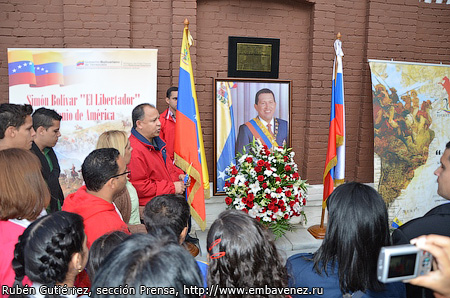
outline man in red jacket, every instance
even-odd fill
[[[129,172],[127,168],[124,160],[119,151],[113,148],[105,148],[95,150],[88,155],[82,165],[82,174],[85,182],[85,186],[80,187],[76,192],[66,197],[63,206],[61,210],[80,214],[83,218],[87,240],[87,246],[90,247],[95,240],[101,236],[107,233],[118,230],[130,234],[127,225],[123,220],[119,212],[112,202],[115,196],[126,190],[126,176]]]
[[[160,115],[161,129],[160,134],[160,138],[166,143],[166,147],[167,153],[172,160],[174,160],[174,143],[175,135],[176,115],[177,107],[178,87],[170,87],[167,91],[165,100],[169,107]]]
[[[130,171],[129,177],[138,194],[140,206],[145,206],[154,196],[165,194],[181,194],[185,191],[184,177],[184,173],[174,165],[166,151],[166,143],[159,137],[161,128],[158,111],[152,104],[144,103],[135,107],[132,112],[132,117],[133,127],[129,138],[131,146],[133,149],[130,162],[128,166]]]

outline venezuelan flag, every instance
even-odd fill
[[[345,130],[344,95],[342,58],[344,54],[341,47],[341,42],[338,37],[334,44],[335,52],[335,59],[333,68],[332,91],[330,121],[327,153],[324,173],[323,178],[324,189],[323,196],[323,203],[322,207],[326,209],[326,201],[328,197],[334,189],[334,186],[344,183],[345,169]]]
[[[44,52],[46,53],[34,54],[33,56],[35,64],[36,74],[36,87],[40,87],[52,85],[64,85],[63,68],[63,58],[61,53],[55,52]]]
[[[9,86],[12,86],[22,84],[36,84],[35,69],[32,52],[27,50],[13,50],[8,52],[8,66],[9,82]]]
[[[232,100],[230,92],[230,88],[233,84],[232,82],[222,81],[218,81],[216,88],[217,91],[216,106],[217,123],[221,123],[217,133],[217,144],[216,148],[217,164],[217,182],[216,191],[223,191],[225,181],[228,177],[225,173],[226,167],[235,162],[235,144],[236,138],[235,134],[234,119],[232,105]]]
[[[191,207],[191,214],[203,231],[206,227],[205,198],[209,198],[209,180],[200,121],[191,60],[189,47],[192,43],[192,37],[189,32],[187,19],[185,21],[180,60],[180,66],[178,92],[177,111],[177,118],[175,132],[175,141],[174,148],[175,164],[188,174],[191,178],[190,186],[187,189],[187,200]]]

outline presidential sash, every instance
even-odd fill
[[[278,122],[276,118],[274,120],[274,134],[272,135],[267,128],[261,121],[258,117],[251,119],[249,122],[245,123],[245,124],[256,139],[259,139],[262,143],[266,145],[270,148],[273,146],[278,146],[277,141],[276,143],[276,138],[278,131]]]

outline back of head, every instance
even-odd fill
[[[21,105],[5,103],[0,105],[0,139],[3,139],[5,136],[5,132],[8,127],[11,126],[18,128],[24,124],[27,116],[32,114],[33,110],[32,106],[27,104]]]
[[[34,112],[32,116],[33,122],[33,126],[34,130],[37,130],[41,126],[47,129],[53,125],[53,121],[61,121],[62,117],[55,110],[44,108],[43,107],[38,109]]]
[[[132,110],[132,121],[133,127],[135,130],[137,126],[136,122],[139,120],[141,120],[144,118],[145,114],[144,108],[146,107],[155,108],[155,106],[151,104],[147,103],[143,103],[138,105]]]
[[[263,287],[266,285],[270,287],[286,287],[287,276],[284,265],[279,256],[273,240],[268,234],[267,230],[244,212],[235,210],[226,210],[220,214],[218,218],[212,225],[207,236],[207,246],[210,259],[208,273],[208,285],[212,284],[222,287]],[[281,295],[278,297],[285,297]]]
[[[96,149],[107,148],[113,148],[117,149],[120,153],[120,155],[125,156],[125,149],[128,141],[127,136],[127,134],[123,131],[115,130],[111,130],[109,131],[103,132],[99,137],[97,144]]]
[[[175,297],[178,291],[178,297],[198,297],[198,295],[184,293],[182,288],[192,286],[201,287],[203,283],[200,271],[193,257],[172,238],[168,237],[157,238],[150,235],[142,234],[133,234],[110,253],[105,260],[98,271],[92,286],[93,297],[126,297],[130,295],[136,297]],[[135,290],[135,293],[131,292],[123,292],[112,295],[110,294],[101,293],[101,289],[110,288],[117,288],[124,285],[128,285],[128,289]],[[150,292],[150,290],[156,291],[158,292]]]
[[[37,157],[28,150],[16,148],[0,150],[0,220],[5,220],[17,218],[23,219],[34,220],[48,204],[50,200],[50,194],[47,185],[44,180],[41,173],[41,165]]]
[[[148,232],[153,234],[157,229],[166,228],[172,230],[176,235],[179,238],[184,228],[187,227],[189,218],[190,210],[189,206],[185,198],[181,195],[171,194],[155,196],[151,201],[146,204],[144,211],[144,222]]]
[[[86,269],[88,274],[91,281],[94,280],[95,274],[103,261],[106,257],[112,250],[126,239],[129,235],[121,231],[115,231],[108,234],[106,234],[96,239],[91,246],[89,250],[89,258]]]
[[[338,273],[341,291],[345,293],[351,291],[364,291],[368,289],[378,291],[383,289],[383,285],[377,279],[377,259],[382,246],[390,245],[387,208],[384,201],[377,191],[371,187],[357,182],[350,182],[337,187],[329,197],[327,201],[328,216],[327,231],[321,246],[314,256],[314,267],[318,273],[325,271],[327,264],[336,265],[338,269]]]
[[[47,216],[39,218],[30,225],[28,227],[20,237],[14,252],[13,267],[16,274],[16,284],[21,286],[21,282],[25,275],[34,283],[46,285],[53,285],[64,282],[69,269],[69,264],[73,254],[83,252],[85,238],[83,220],[80,215],[63,211],[59,211]]]
[[[119,167],[117,163],[117,158],[118,160],[120,154],[118,150],[113,148],[104,148],[100,149],[97,149],[93,151],[87,156],[82,165],[82,175],[87,189],[91,191],[97,191],[101,190],[106,183],[112,177],[118,173]]]

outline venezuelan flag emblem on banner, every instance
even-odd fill
[[[62,54],[58,52],[47,52],[35,54],[28,50],[15,50],[11,51],[8,51],[9,86],[13,86],[23,84],[27,84],[33,87],[42,87],[52,85],[64,85],[63,60]]]
[[[216,90],[217,88],[216,108],[217,112],[216,114],[218,118],[216,122],[221,124],[219,130],[222,130],[217,135],[217,178],[217,182],[216,191],[224,191],[223,189],[225,181],[228,177],[225,172],[226,168],[232,163],[235,163],[235,143],[236,139],[234,123],[234,119],[230,89],[233,88],[233,82],[221,81],[217,83]]]
[[[192,67],[189,48],[192,43],[192,37],[189,32],[186,19],[184,28],[180,60],[180,67],[178,91],[177,112],[177,118],[175,132],[175,142],[174,146],[175,164],[188,174],[191,179],[190,186],[186,188],[188,202],[191,208],[191,214],[203,231],[206,227],[205,198],[209,198],[209,180],[199,114]]]
[[[9,82],[9,86],[13,86],[22,84],[26,84],[35,85],[36,83],[35,67],[32,52],[26,50],[8,51],[8,64]]]
[[[343,184],[345,173],[345,126],[343,72],[342,58],[344,54],[341,47],[342,44],[339,38],[334,42],[335,56],[333,69],[332,90],[331,108],[327,154],[325,168],[323,178],[324,189],[323,196],[323,203],[322,207],[326,209],[326,201],[328,197],[333,191],[335,185]]]

